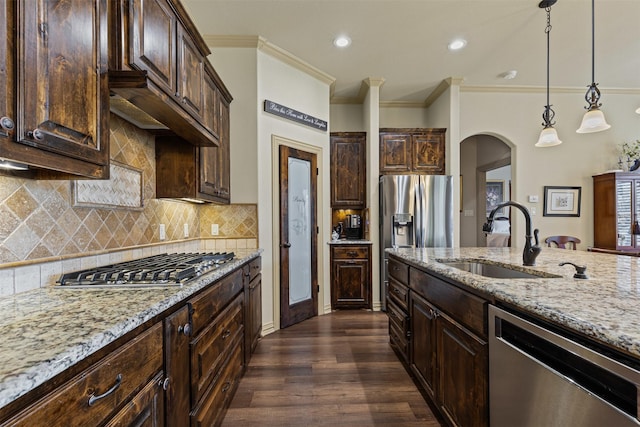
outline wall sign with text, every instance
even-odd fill
[[[324,131],[328,129],[327,121],[325,121],[274,102],[265,99],[264,104],[264,111],[299,123],[308,126]]]

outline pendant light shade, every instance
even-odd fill
[[[603,113],[599,107],[603,104],[599,103],[600,96],[600,92],[595,81],[595,0],[592,0],[592,82],[587,91],[585,97],[585,99],[589,105],[586,107],[587,111],[582,120],[580,128],[575,131],[578,133],[592,133],[606,130],[611,127],[606,121]]]
[[[557,0],[544,0],[539,3],[539,7],[545,9],[547,13],[547,24],[545,28],[545,32],[547,37],[547,83],[546,87],[547,103],[544,111],[542,115],[543,119],[543,123],[542,124],[544,127],[540,134],[539,138],[535,145],[537,147],[550,147],[558,145],[562,143],[558,136],[557,132],[554,127],[555,122],[553,121],[555,113],[551,107],[549,99],[549,70],[550,34],[551,28],[550,15],[551,7]]]
[[[638,110],[637,108],[635,112],[638,114],[640,114],[640,108],[638,108]]]
[[[550,147],[558,145],[562,143],[558,136],[556,129],[552,126],[544,128],[541,132],[538,140],[535,145],[537,147]]]

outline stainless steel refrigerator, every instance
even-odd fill
[[[380,177],[379,190],[380,216],[379,220],[380,234],[380,267],[382,306],[386,311],[386,300],[388,285],[388,258],[384,248],[453,247],[453,181],[451,176],[439,175],[386,175]]]

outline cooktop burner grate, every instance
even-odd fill
[[[235,254],[231,252],[215,253],[191,253],[161,254],[124,262],[78,271],[63,274],[58,281],[60,287],[72,288],[85,287],[117,287],[172,286],[178,286],[235,258]]]

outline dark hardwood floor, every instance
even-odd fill
[[[365,311],[340,311],[327,315],[319,316],[261,338],[222,425],[226,427],[245,426],[389,426],[397,427],[406,426],[441,427],[439,423],[399,360],[389,345],[388,324],[386,313]]]

